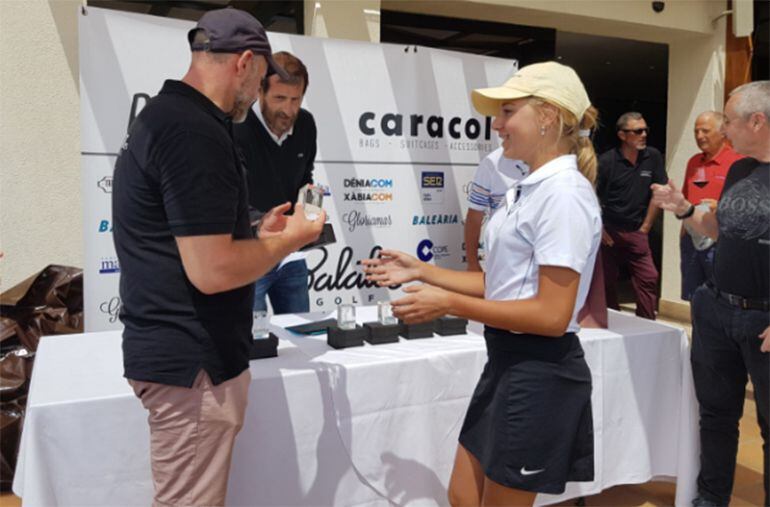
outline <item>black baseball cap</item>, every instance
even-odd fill
[[[239,53],[249,50],[266,58],[268,65],[267,75],[275,73],[283,79],[289,79],[288,74],[273,60],[271,47],[265,30],[261,23],[252,15],[242,10],[230,7],[226,8],[208,11],[201,17],[196,26],[188,32],[188,41],[192,51],[207,51],[215,53]],[[208,41],[201,43],[194,43],[195,35],[200,29],[207,35]]]

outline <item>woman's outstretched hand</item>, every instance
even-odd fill
[[[375,282],[380,286],[391,286],[419,280],[421,261],[405,253],[395,250],[381,250],[378,258],[360,260],[367,278],[367,280]]]
[[[451,301],[452,293],[448,291],[426,284],[404,287],[405,296],[397,300],[391,302],[394,315],[408,324],[424,322],[430,321],[445,315],[451,312]]]

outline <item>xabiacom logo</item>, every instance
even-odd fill
[[[343,195],[344,201],[353,202],[371,202],[375,203],[390,202],[394,199],[392,189],[394,185],[392,179],[372,178],[345,178],[342,183],[345,189]]]

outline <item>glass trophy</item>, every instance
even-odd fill
[[[267,311],[258,310],[253,312],[252,337],[254,340],[268,338],[269,334],[269,329],[270,319]]]
[[[354,305],[350,304],[340,304],[337,309],[337,325],[339,329],[349,330],[356,328],[356,310]]]
[[[303,206],[306,217],[310,220],[314,220],[321,214],[324,193],[323,192],[323,188],[307,184],[300,189],[298,200]]]
[[[378,320],[381,325],[394,325],[399,322],[393,314],[392,307],[389,301],[379,301],[377,307],[378,305]]]

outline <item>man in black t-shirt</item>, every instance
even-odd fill
[[[277,205],[287,202],[294,203],[302,186],[313,182],[313,171],[316,152],[317,129],[312,114],[301,107],[309,82],[307,70],[301,60],[286,51],[273,54],[274,59],[285,71],[289,78],[273,75],[265,77],[260,91],[257,107],[250,109],[244,122],[234,128],[235,138],[243,152],[246,164],[250,206],[259,212],[265,212]],[[304,253],[296,252],[282,260],[277,266],[255,283],[254,310],[267,310],[266,296],[269,296],[274,314],[309,312],[308,271]]]
[[[701,469],[698,478],[698,496],[692,504],[697,507],[727,506],[731,495],[736,463],[739,421],[742,416],[747,375],[751,378],[760,430],[764,443],[764,466],[765,506],[770,505],[770,410],[770,81],[757,81],[734,89],[725,107],[724,129],[736,152],[749,157],[731,164],[716,212],[706,212],[695,208],[671,182],[667,185],[653,185],[653,202],[662,208],[673,212],[699,233],[717,239],[712,280],[695,291],[692,301],[693,339],[691,358],[696,393],[700,406]]]
[[[113,236],[121,268],[120,291],[125,375],[149,414],[151,460],[155,492],[154,505],[224,505],[232,447],[244,418],[249,383],[248,354],[251,339],[253,282],[291,252],[319,237],[324,218],[311,222],[301,213],[285,217],[289,205],[278,206],[265,215],[255,241],[250,226],[245,173],[232,136],[232,122],[242,121],[254,101],[266,71],[283,72],[273,61],[264,28],[249,13],[231,8],[207,12],[187,36],[193,53],[190,68],[181,81],[168,80],[132,123],[116,163],[113,184]]]
[[[619,309],[616,287],[620,265],[628,269],[636,297],[636,315],[654,320],[657,303],[658,273],[652,259],[648,235],[657,214],[657,207],[650,205],[650,184],[668,182],[662,155],[657,149],[647,146],[648,127],[642,115],[636,112],[627,112],[619,118],[616,125],[620,146],[601,155],[598,160],[597,192],[602,208],[603,229],[602,242],[602,257],[607,303],[610,308]]]

